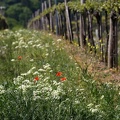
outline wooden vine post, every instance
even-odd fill
[[[50,31],[53,32],[54,32],[53,21],[53,16],[51,12],[50,11],[49,17],[50,27]],[[49,8],[51,8],[52,4],[51,0],[47,1],[49,2]]]
[[[55,17],[56,29],[56,35],[58,35],[58,12],[55,8]],[[57,7],[58,2],[57,4],[57,0],[55,0],[55,4]]]
[[[43,28],[42,24],[42,20],[43,19],[39,18],[39,22],[40,24],[39,29],[42,30],[43,29],[42,26]],[[39,15],[42,11],[42,0],[40,0],[40,9],[39,7],[40,12]]]
[[[85,15],[84,17],[84,12],[81,12],[80,17],[80,28],[79,26],[80,30],[80,44],[81,48],[84,48],[85,42],[85,23],[84,19]],[[80,0],[82,6],[83,2],[84,4],[86,0]]]
[[[42,23],[41,21],[43,30],[47,29],[45,27],[45,17],[43,15],[41,19]],[[43,0],[42,1],[42,13],[44,10],[44,4]]]
[[[61,31],[60,30],[61,23],[60,14],[59,12],[57,15],[57,20],[58,24],[57,22],[58,27],[57,30],[58,30],[58,34],[59,36]]]
[[[71,26],[69,12],[67,2],[67,0],[64,0],[65,4],[65,9],[66,13],[65,11],[66,15],[66,20],[67,32],[68,38],[70,41],[71,44],[73,39]]]
[[[62,25],[62,33],[65,39],[68,39],[67,31],[66,20],[65,11],[64,9],[61,13]]]
[[[79,47],[80,46],[80,42],[79,31],[79,30],[78,17],[78,13],[76,12],[74,12],[75,16],[76,27],[76,31],[78,42]]]
[[[62,15],[61,11],[58,15],[58,26],[59,24],[58,31],[59,35],[63,35],[63,27],[65,26],[62,26],[62,21],[63,23],[62,19]]]
[[[39,31],[40,25],[40,21],[38,19],[35,24],[35,29],[38,29]],[[35,13],[35,16],[38,16],[40,11],[39,12],[39,8]]]
[[[117,35],[118,37],[117,32],[117,22],[118,20],[116,11],[112,10],[110,14],[110,26],[109,37],[108,52],[108,68],[114,68],[112,67],[117,68],[118,66],[118,51],[117,53],[118,49],[118,39]]]
[[[88,12],[88,39],[90,43],[90,51],[92,51],[95,49],[92,47],[95,47],[95,43],[93,39],[93,9],[89,9]],[[94,51],[95,53],[96,51],[97,50]]]
[[[49,22],[47,14],[46,14],[44,18],[45,26],[45,30],[49,30]],[[44,8],[46,11],[47,7],[47,1],[44,1]]]
[[[106,67],[108,63],[108,48],[109,36],[109,32],[108,27],[109,29],[108,22],[108,14],[106,10],[105,12],[105,24],[106,38],[106,43],[105,47],[106,45],[105,54],[105,63]]]
[[[103,62],[104,61],[103,52],[103,45],[102,32],[102,17],[100,12],[99,11],[95,11],[94,14],[95,18],[96,16],[97,24],[98,33],[99,45],[100,49],[101,61]]]

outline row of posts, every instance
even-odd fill
[[[49,13],[48,15],[42,16],[43,17],[38,20],[34,22],[33,22],[31,27],[35,29],[45,30],[46,31],[50,31],[56,34],[57,35],[61,35],[65,36],[65,38],[70,40],[71,42],[73,38],[73,36],[72,29],[69,11],[67,4],[67,0],[64,0],[65,6],[65,11],[62,11],[60,15],[57,10],[54,11],[54,15],[53,13]],[[36,15],[37,16],[41,13],[48,8],[47,6],[52,7],[52,1],[50,0],[48,0],[48,4],[47,5],[47,1],[41,0],[41,9],[37,10],[35,13],[32,17],[33,19]],[[56,6],[58,4],[57,0],[54,1]]]
[[[101,61],[105,62],[105,63],[108,67],[109,68],[114,68],[112,67],[118,68],[118,46],[117,23],[118,20],[117,13],[111,9],[110,18],[108,16],[108,12],[106,11],[102,11],[104,12],[105,20],[104,19],[105,22],[104,29],[102,29],[102,15],[100,11],[94,11],[88,10],[82,13],[80,13],[76,11],[70,11],[67,4],[68,0],[64,0],[65,8],[63,11],[59,11],[55,10],[53,14],[52,12],[43,16],[39,19],[33,22],[32,23],[30,27],[33,29],[35,29],[47,31],[51,31],[51,32],[56,34],[57,35],[64,36],[64,38],[70,40],[70,44],[74,40],[72,39],[77,38],[78,42],[78,45],[82,48],[84,48],[85,47],[87,43],[86,42],[89,42],[90,44],[93,48],[90,48],[90,51],[94,51],[96,55],[96,44],[93,37],[93,16],[95,17],[97,25],[96,24],[97,30],[97,36],[99,44],[100,57]],[[44,11],[45,10],[52,7],[52,0],[48,0],[48,5],[46,0],[41,0],[41,9],[36,11],[32,18],[34,18]],[[102,33],[104,32],[101,30],[104,30],[106,35],[105,41],[103,43]],[[85,3],[85,0],[80,0],[81,5],[82,4]],[[110,23],[108,26],[108,17],[110,20],[109,19]],[[57,0],[56,0],[54,2],[57,6]],[[75,22],[74,26],[72,24],[72,22]],[[75,36],[74,34],[74,29],[76,32]],[[89,40],[87,41],[86,40],[87,38]],[[74,28],[76,29],[72,28],[72,27],[76,27]],[[104,43],[104,47],[103,49],[103,45]]]

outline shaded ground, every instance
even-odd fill
[[[74,58],[77,63],[79,63],[82,68],[87,68],[89,73],[93,76],[95,80],[98,80],[102,82],[108,82],[120,84],[120,67],[119,65],[118,71],[115,69],[108,69],[105,65],[105,63],[101,62],[100,61],[98,58],[91,54],[89,54],[85,53],[85,50],[80,49],[80,47],[75,44],[70,44],[69,41],[65,40],[62,41],[66,51],[70,54],[70,57],[71,55],[73,59]]]

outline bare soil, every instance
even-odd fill
[[[90,54],[86,53],[84,49],[82,49],[78,46],[74,44],[70,44],[68,40],[64,40],[62,41],[65,49],[65,51],[67,51],[70,56],[72,56],[73,59],[83,68],[87,67],[88,68],[88,72],[92,75],[94,79],[99,81],[102,82],[109,82],[114,83],[120,85],[120,67],[119,65],[118,70],[114,68],[112,69],[108,69],[104,62],[101,62],[98,57],[97,58],[94,54]]]

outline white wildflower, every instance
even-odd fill
[[[59,93],[57,90],[53,90],[51,94],[51,97],[54,99],[59,99],[60,98]]]
[[[99,111],[98,109],[94,109],[92,108],[89,110],[93,113],[95,113]]]
[[[78,65],[76,62],[75,65]]]
[[[35,68],[36,70],[36,67],[32,67],[27,73],[23,73],[20,75],[24,76],[28,75],[32,73]]]
[[[15,49],[18,49],[19,47],[20,46],[16,46]]]
[[[55,42],[52,42],[52,45],[55,45]]]
[[[35,46],[38,48],[41,48],[41,44],[39,44]]]
[[[47,70],[42,69],[38,69],[39,72],[45,72]]]
[[[46,42],[45,47],[49,47],[49,44],[47,43]]]
[[[33,90],[33,95],[34,97],[40,94],[42,92],[38,90],[34,91]]]
[[[21,37],[18,39],[22,41],[22,40],[25,38]]]
[[[33,43],[33,41],[29,41],[28,44],[28,45],[32,45]]]
[[[23,48],[28,48],[28,45],[24,45]]]
[[[104,95],[103,95],[100,97],[101,101],[104,97]]]
[[[43,68],[46,69],[51,69],[50,66],[50,64],[48,63],[45,65],[43,65]]]
[[[50,79],[50,77],[47,77],[43,80],[46,81]]]
[[[35,101],[41,98],[39,97],[41,96],[34,96],[33,99]]]
[[[33,62],[34,60],[35,59],[30,59],[30,62]]]
[[[52,70],[48,71],[51,73],[54,71]]]
[[[16,77],[18,78],[13,78],[13,83],[16,85],[20,83],[24,78],[21,76]]]
[[[0,85],[0,90],[4,89],[4,86],[2,85]]]
[[[32,67],[31,70],[37,69],[36,68],[36,67]]]
[[[54,85],[58,85],[58,84],[54,79],[53,84]]]
[[[93,103],[91,103],[87,105],[89,108],[93,106]]]
[[[35,45],[31,46],[34,48],[37,46]]]
[[[32,86],[28,85],[22,85],[17,88],[20,89],[24,92],[26,92],[27,88],[30,88]]]
[[[25,80],[21,83],[25,85],[31,84],[30,80]]]
[[[57,39],[58,42],[63,41],[61,39]]]
[[[0,85],[0,94],[4,94],[5,93],[4,86],[2,85]]]
[[[50,54],[46,53],[46,57],[47,56]]]
[[[13,45],[18,44],[18,41],[16,41],[11,44]]]
[[[76,67],[76,69],[79,69],[79,67]]]
[[[84,91],[84,89],[80,89],[80,91]]]
[[[50,86],[48,87],[44,87],[40,90],[44,93],[53,91],[52,90],[52,87]]]
[[[37,43],[41,40],[36,40],[35,43]]]
[[[32,74],[35,75],[39,75],[39,73],[40,72],[36,71]]]
[[[16,59],[11,59],[12,62],[16,61],[14,60]]]
[[[80,101],[76,100],[75,99],[74,104],[80,104]]]
[[[27,73],[21,73],[21,76],[27,76]]]

